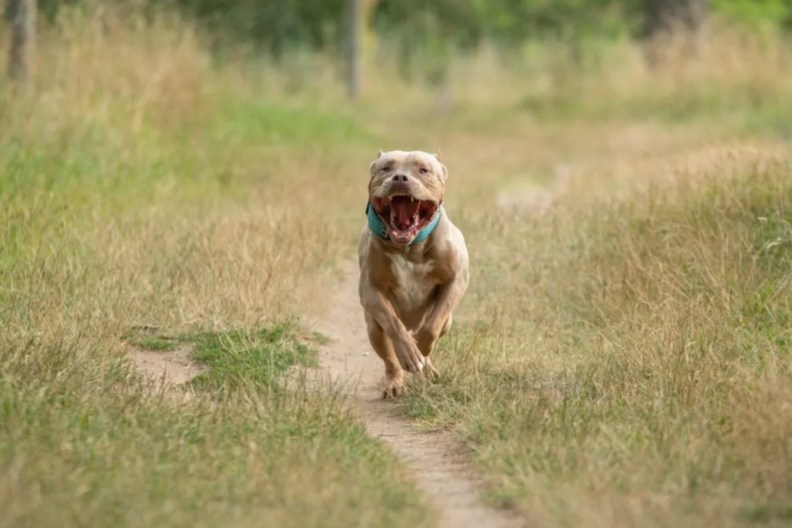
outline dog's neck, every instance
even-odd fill
[[[366,212],[369,228],[372,233],[379,238],[386,241],[390,240],[385,222],[380,217],[370,202],[367,203]],[[405,245],[405,250],[409,250],[410,246],[420,243],[427,239],[436,228],[443,213],[443,207],[439,206],[431,222],[426,226],[420,230],[414,239]]]

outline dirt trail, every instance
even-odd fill
[[[398,403],[382,400],[381,384],[383,377],[383,365],[369,345],[357,291],[358,269],[353,261],[345,266],[344,277],[331,302],[330,308],[314,326],[332,341],[324,347],[320,355],[320,369],[343,388],[348,403],[364,423],[368,433],[386,443],[407,466],[413,475],[418,487],[439,514],[439,528],[516,528],[530,526],[511,512],[496,509],[483,504],[480,497],[481,481],[470,467],[460,446],[448,432],[442,431],[427,433],[418,432],[404,416]],[[191,347],[185,347],[174,351],[164,352],[136,349],[130,350],[130,356],[141,373],[159,388],[173,389],[205,371],[205,367],[194,363]]]
[[[384,374],[382,362],[370,348],[357,292],[358,269],[355,263],[350,262],[345,267],[343,280],[334,296],[330,308],[315,328],[331,339],[331,343],[323,348],[320,358],[320,366],[345,388],[349,403],[365,425],[370,435],[383,441],[403,460],[413,474],[418,487],[438,512],[441,528],[515,528],[529,525],[509,512],[485,506],[480,499],[481,483],[469,466],[459,445],[448,432],[420,433],[404,417],[398,403],[382,400],[381,383]]]

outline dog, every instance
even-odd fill
[[[443,207],[445,188],[448,172],[437,155],[419,151],[381,151],[371,164],[366,213],[368,222],[361,235],[358,252],[360,272],[359,293],[371,345],[385,365],[386,380],[383,398],[396,397],[404,392],[404,371],[423,374],[431,380],[439,374],[430,361],[430,355],[438,339],[449,331],[452,323],[452,313],[464,295],[469,282],[469,256],[463,235],[448,217]]]

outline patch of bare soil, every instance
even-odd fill
[[[172,351],[154,351],[137,348],[131,348],[129,355],[139,372],[151,382],[170,388],[183,384],[206,371],[206,367],[196,363],[192,357],[192,345],[184,345]]]
[[[348,403],[364,423],[369,434],[385,442],[410,469],[420,490],[438,512],[441,527],[468,528],[506,528],[530,526],[514,513],[487,506],[481,500],[482,482],[470,466],[459,443],[449,432],[443,431],[428,433],[419,432],[404,415],[399,403],[382,400],[383,364],[371,348],[368,340],[362,311],[358,299],[358,271],[355,263],[351,262],[344,268],[344,278],[335,295],[330,307],[315,328],[331,339],[331,343],[323,347],[320,357],[320,366],[338,383],[344,388]]]

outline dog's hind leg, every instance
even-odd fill
[[[383,393],[383,398],[397,397],[403,393],[404,389],[404,373],[394,350],[393,343],[376,320],[366,311],[365,316],[369,340],[372,347],[385,364],[386,382]]]
[[[443,336],[450,330],[452,323],[452,315],[450,312],[438,335],[435,337],[424,329],[414,334],[415,339],[421,353],[427,360],[433,349],[438,339]]]

